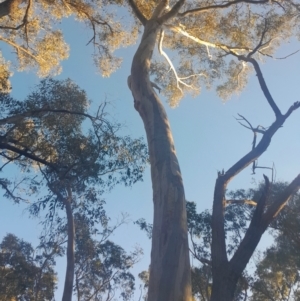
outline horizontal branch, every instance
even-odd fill
[[[191,34],[185,30],[181,27],[168,24],[164,24],[164,27],[176,33],[178,33],[184,36],[201,45],[203,45],[207,47],[210,47],[223,50],[229,52],[244,51],[251,51],[252,49],[245,47],[233,47],[220,43],[215,43],[209,42],[198,37],[196,37]]]
[[[194,9],[188,10],[182,13],[180,13],[177,15],[181,17],[189,15],[200,13],[215,9],[222,9],[230,7],[230,6],[242,3],[257,4],[264,4],[269,2],[269,0],[257,0],[259,1],[251,0],[233,0],[235,1],[228,2],[224,4],[219,4],[196,8]]]
[[[15,153],[23,156],[36,162],[38,162],[42,164],[52,168],[52,169],[56,170],[56,166],[52,163],[44,159],[39,157],[36,155],[29,152],[25,149],[20,149],[8,143],[4,142],[0,142],[0,149],[3,149],[11,151]]]
[[[41,108],[43,109],[39,109],[25,112],[1,119],[0,120],[0,125],[9,124],[14,124],[20,122],[22,119],[30,117],[39,117],[40,115],[44,115],[51,112],[52,113],[59,113],[77,115],[83,116],[90,119],[91,121],[95,121],[98,118],[83,112],[69,110],[63,109],[59,109]]]
[[[253,200],[243,199],[245,200],[237,200],[232,199],[224,201],[226,202],[226,205],[235,204],[243,205],[245,204],[255,206],[257,205],[257,202]]]

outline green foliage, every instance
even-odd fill
[[[40,255],[35,255],[35,252],[30,243],[28,243],[18,238],[12,234],[7,234],[3,239],[0,245],[0,300],[5,301],[17,300],[44,301],[48,300],[52,301],[54,296],[54,291],[56,287],[56,275],[53,270],[53,266],[51,260],[44,256],[44,252]]]

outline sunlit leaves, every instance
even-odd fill
[[[163,26],[166,33],[163,47],[172,49],[172,57],[176,58],[173,62],[178,73],[178,77],[182,77],[180,70],[182,62],[189,61],[193,68],[185,68],[186,76],[193,76],[193,86],[198,88],[193,90],[193,94],[198,94],[203,86],[216,88],[220,97],[227,99],[235,93],[239,93],[246,85],[251,70],[247,64],[242,64],[237,58],[233,60],[229,57],[231,53],[238,55],[246,55],[250,54],[258,60],[262,60],[267,57],[273,56],[280,45],[298,33],[299,22],[297,5],[289,1],[277,2],[271,2],[260,4],[252,4],[240,3],[223,8],[224,2],[207,1],[199,3],[194,1],[187,1],[178,17]],[[157,84],[164,87],[163,92],[172,106],[177,105],[179,101],[189,90],[187,85],[182,89],[178,81],[173,79],[173,75],[169,72],[170,78],[162,78],[155,62],[151,73],[156,75]],[[203,74],[203,78],[194,76],[197,74]],[[206,7],[210,9],[200,10]]]
[[[92,35],[90,43],[94,44],[94,60],[97,66],[104,76],[108,76],[121,66],[122,59],[114,56],[113,52],[120,47],[125,47],[135,42],[138,29],[134,22],[120,22],[118,14],[113,7],[114,3],[119,6],[122,2],[101,0],[97,1],[84,0],[74,1],[53,1],[45,0],[37,2],[30,0],[25,4],[15,1],[15,5],[9,16],[2,17],[0,21],[0,40],[6,43],[15,50],[18,70],[36,69],[38,75],[42,77],[50,75],[55,75],[61,72],[61,61],[68,58],[69,48],[65,42],[62,32],[58,30],[60,26],[61,19],[73,15],[76,20],[83,22],[91,29]],[[8,76],[4,74],[3,78]]]
[[[10,88],[10,84],[9,80],[10,74],[11,76],[9,69],[10,65],[8,61],[7,63],[2,56],[1,51],[0,53],[0,92],[9,92]]]

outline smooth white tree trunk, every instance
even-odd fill
[[[135,108],[139,113],[144,123],[148,142],[151,167],[151,173],[153,192],[154,214],[151,259],[148,301],[192,301],[191,292],[190,267],[187,231],[186,208],[184,189],[169,122],[165,111],[160,100],[152,87],[149,76],[149,70],[152,54],[161,25],[153,20],[147,22],[142,39],[133,60],[131,72],[128,83],[133,95]]]

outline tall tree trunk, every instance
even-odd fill
[[[68,199],[64,199],[65,209],[66,207],[67,221],[67,233],[68,237],[67,242],[67,264],[65,280],[62,301],[70,301],[72,300],[73,288],[74,274],[75,258],[74,251],[75,253],[75,226],[74,219],[71,206],[71,200],[69,197]]]
[[[175,151],[173,139],[166,113],[161,102],[155,92],[149,78],[149,71],[152,54],[161,25],[153,19],[146,23],[141,42],[134,57],[128,83],[133,95],[135,108],[139,113],[143,121],[147,137],[150,157],[153,194],[154,214],[151,259],[148,301],[192,301],[191,292],[190,269],[186,213],[186,204],[183,184],[179,166]]]

